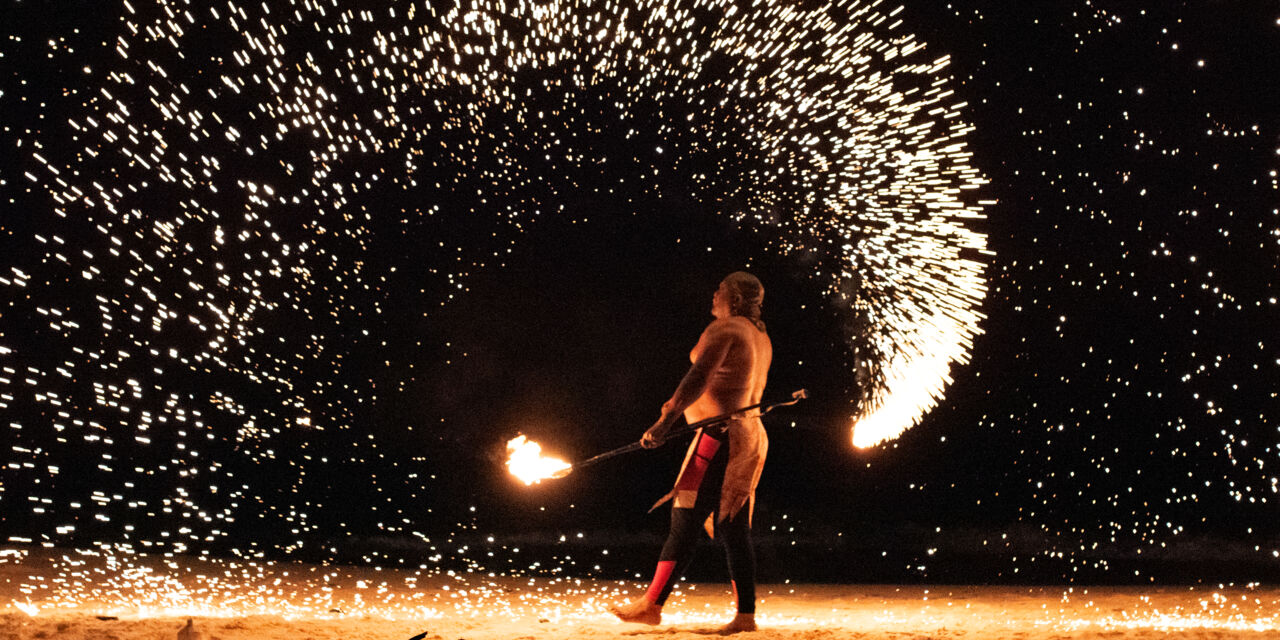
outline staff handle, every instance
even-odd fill
[[[759,416],[765,415],[777,407],[793,405],[808,397],[807,390],[801,389],[792,393],[791,400],[772,403],[758,403],[723,414],[711,417],[673,429],[668,433],[664,441],[669,441],[674,438],[693,433],[699,429],[724,423],[738,418],[745,417],[743,413],[756,409],[761,409]],[[642,442],[636,442],[599,454],[572,465],[572,469],[579,469],[619,455],[642,449]]]

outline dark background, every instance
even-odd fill
[[[986,582],[1248,582],[1278,577],[1276,350],[1278,99],[1274,77],[1280,14],[1270,3],[1106,3],[909,2],[899,16],[933,56],[951,55],[951,86],[975,130],[966,140],[986,178],[987,280],[983,332],[941,404],[898,440],[861,452],[849,444],[849,420],[859,394],[849,333],[856,321],[824,291],[821,254],[773,251],[766,238],[719,214],[690,174],[745,171],[761,161],[739,147],[701,147],[671,103],[642,103],[623,125],[606,121],[610,101],[634,86],[546,87],[563,69],[522,80],[555,124],[526,130],[530,148],[495,150],[465,126],[442,132],[468,96],[437,96],[412,115],[418,136],[401,144],[431,150],[405,185],[402,154],[370,152],[331,163],[329,178],[367,186],[339,206],[329,201],[273,204],[269,224],[245,218],[242,181],[268,181],[283,194],[309,188],[281,163],[305,164],[311,143],[300,133],[253,157],[225,138],[173,143],[179,150],[221,154],[220,191],[185,190],[115,153],[86,154],[94,138],[66,124],[108,113],[115,98],[131,102],[143,135],[155,116],[145,84],[187,83],[197,109],[208,86],[221,93],[204,106],[256,137],[253,86],[238,98],[205,74],[160,80],[141,60],[164,51],[138,37],[127,64],[114,51],[130,17],[123,9],[6,1],[0,104],[3,113],[0,234],[7,270],[0,327],[8,444],[0,511],[11,544],[123,544],[132,549],[615,577],[647,574],[665,528],[664,512],[644,512],[668,488],[683,452],[678,445],[632,455],[530,489],[512,482],[502,467],[505,440],[520,432],[575,460],[637,439],[681,377],[721,276],[747,265],[766,285],[765,317],[776,347],[769,396],[808,387],[813,398],[769,418],[771,449],[755,515],[763,580]],[[214,321],[188,283],[202,283],[242,311],[258,299],[288,301],[254,311],[243,350],[204,349],[212,334],[185,319]],[[260,276],[215,286],[222,273],[269,271],[269,258],[307,238],[324,238],[297,279]],[[210,69],[236,33],[192,32],[168,69]],[[121,186],[117,213],[60,202],[61,180],[88,189],[92,182]],[[330,80],[334,112],[375,104],[340,78]],[[548,179],[514,187],[488,172],[508,160]],[[153,332],[155,308],[136,283],[160,293],[181,316]],[[537,166],[551,131],[582,156]],[[290,50],[309,50],[333,67],[317,37],[295,28]],[[720,579],[718,552],[708,550],[693,570],[695,578]],[[505,217],[489,200],[520,210],[569,211],[530,220]],[[175,241],[159,240],[150,223],[182,218]],[[233,249],[214,246],[213,227],[247,235]],[[137,85],[104,78],[114,69],[134,74]],[[50,325],[54,308],[79,326]],[[730,141],[738,124],[715,122]],[[85,280],[90,263],[108,275]],[[123,415],[102,396],[133,407]],[[493,112],[490,125],[514,125]]]

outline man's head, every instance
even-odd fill
[[[746,272],[733,272],[722,281],[713,299],[713,315],[719,318],[734,316],[744,316],[762,328],[763,324],[760,320],[764,293],[763,285],[756,277]]]

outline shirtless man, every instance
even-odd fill
[[[757,412],[732,421],[723,429],[700,430],[692,442],[673,490],[653,506],[673,499],[670,531],[648,592],[630,603],[610,608],[623,621],[655,625],[661,622],[661,610],[674,585],[691,561],[702,522],[723,543],[737,603],[737,616],[719,631],[724,634],[756,630],[754,582],[755,560],[750,538],[750,521],[755,492],[767,452],[767,437]],[[658,447],[680,414],[690,423],[761,402],[772,355],[771,343],[760,317],[764,290],[758,279],[743,271],[726,276],[713,296],[712,313],[716,319],[705,329],[691,354],[692,365],[669,400],[663,405],[660,419],[642,436],[641,443],[647,448]]]

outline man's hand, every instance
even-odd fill
[[[659,447],[664,443],[667,435],[674,421],[675,415],[665,413],[660,419],[644,433],[640,441],[641,446],[647,449],[651,449]]]

